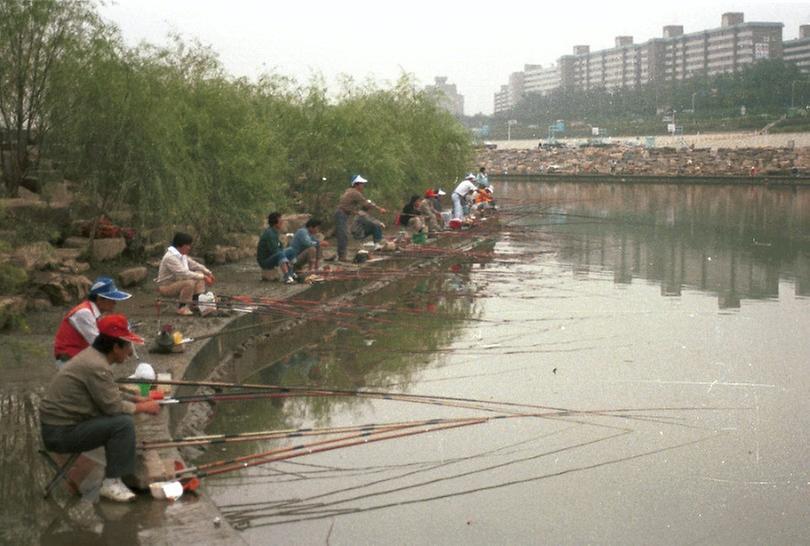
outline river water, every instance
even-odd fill
[[[806,542],[810,532],[810,478],[807,473],[810,371],[807,339],[810,315],[810,189],[790,188],[495,182],[501,209],[501,229],[487,245],[419,273],[333,319],[295,332],[292,347],[264,345],[240,361],[235,380],[399,392],[438,397],[417,403],[368,397],[300,397],[219,404],[208,432],[223,433],[479,417],[477,424],[448,428],[427,424],[410,430],[424,432],[316,453],[206,478],[207,489],[228,519],[251,544],[329,543],[557,544],[777,544]],[[198,464],[325,439],[319,436],[218,446],[204,453]]]

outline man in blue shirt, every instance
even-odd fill
[[[295,262],[297,266],[302,266],[308,264],[310,273],[318,269],[319,263],[321,256],[321,245],[328,245],[328,242],[319,240],[317,236],[320,231],[321,220],[314,218],[310,218],[306,223],[304,227],[298,229],[295,233],[290,245],[295,257]]]

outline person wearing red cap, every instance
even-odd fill
[[[437,211],[434,205],[435,201],[438,197],[438,193],[434,189],[430,189],[425,192],[425,199],[422,200],[419,206],[419,211],[426,222],[428,227],[428,235],[432,235],[440,231],[442,219],[440,211]]]
[[[121,477],[132,474],[135,469],[135,431],[132,413],[158,414],[160,410],[159,402],[136,396],[124,398],[113,377],[111,365],[124,363],[133,352],[132,344],[143,344],[143,339],[131,331],[126,317],[120,313],[101,317],[98,322],[99,334],[90,346],[81,351],[64,365],[50,383],[40,405],[41,436],[46,449],[58,453],[74,453],[87,451],[101,446],[105,446],[106,464],[105,476],[99,492],[102,497],[119,502],[134,500],[135,494],[121,481]]]

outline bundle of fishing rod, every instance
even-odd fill
[[[169,380],[152,382],[157,385],[196,387],[207,387],[221,390],[215,393],[173,397],[160,402],[164,404],[182,404],[213,401],[222,402],[269,398],[312,397],[351,397],[403,402],[467,410],[475,413],[466,417],[438,418],[329,427],[294,428],[237,433],[190,436],[143,441],[136,446],[142,450],[223,445],[271,440],[288,441],[283,445],[248,455],[208,462],[176,470],[174,478],[181,481],[188,481],[335,450],[355,447],[412,436],[451,430],[508,419],[564,419],[571,422],[610,429],[621,434],[633,432],[628,426],[591,421],[582,421],[581,417],[607,417],[628,420],[652,421],[679,425],[680,421],[648,413],[687,409],[704,411],[729,408],[634,408],[590,410],[577,410],[536,404],[434,395],[425,395],[377,390],[355,390],[305,386],[285,386],[261,384]],[[120,380],[125,383],[142,380]]]

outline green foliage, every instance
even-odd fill
[[[40,145],[45,139],[49,130],[51,100],[56,90],[51,81],[64,61],[75,55],[77,47],[99,24],[94,8],[94,3],[89,0],[0,0],[0,128],[0,148],[10,152],[5,160],[0,162],[3,184],[7,195],[16,196],[19,187],[36,166],[36,162],[29,152],[29,144]]]
[[[466,130],[404,77],[389,90],[347,82],[336,100],[318,77],[303,87],[290,80],[268,74],[256,82],[229,77],[211,49],[175,38],[169,47],[142,46],[135,50],[125,47],[116,28],[100,27],[83,41],[78,53],[63,63],[53,81],[55,99],[51,119],[52,137],[43,152],[78,186],[82,206],[94,218],[123,206],[131,210],[137,228],[171,225],[191,225],[205,242],[213,242],[228,232],[257,229],[269,210],[311,212],[327,220],[352,173],[362,172],[371,182],[370,195],[397,208],[405,195],[456,177],[472,155]]]
[[[0,294],[18,294],[28,281],[28,276],[25,270],[10,263],[0,263]]]

